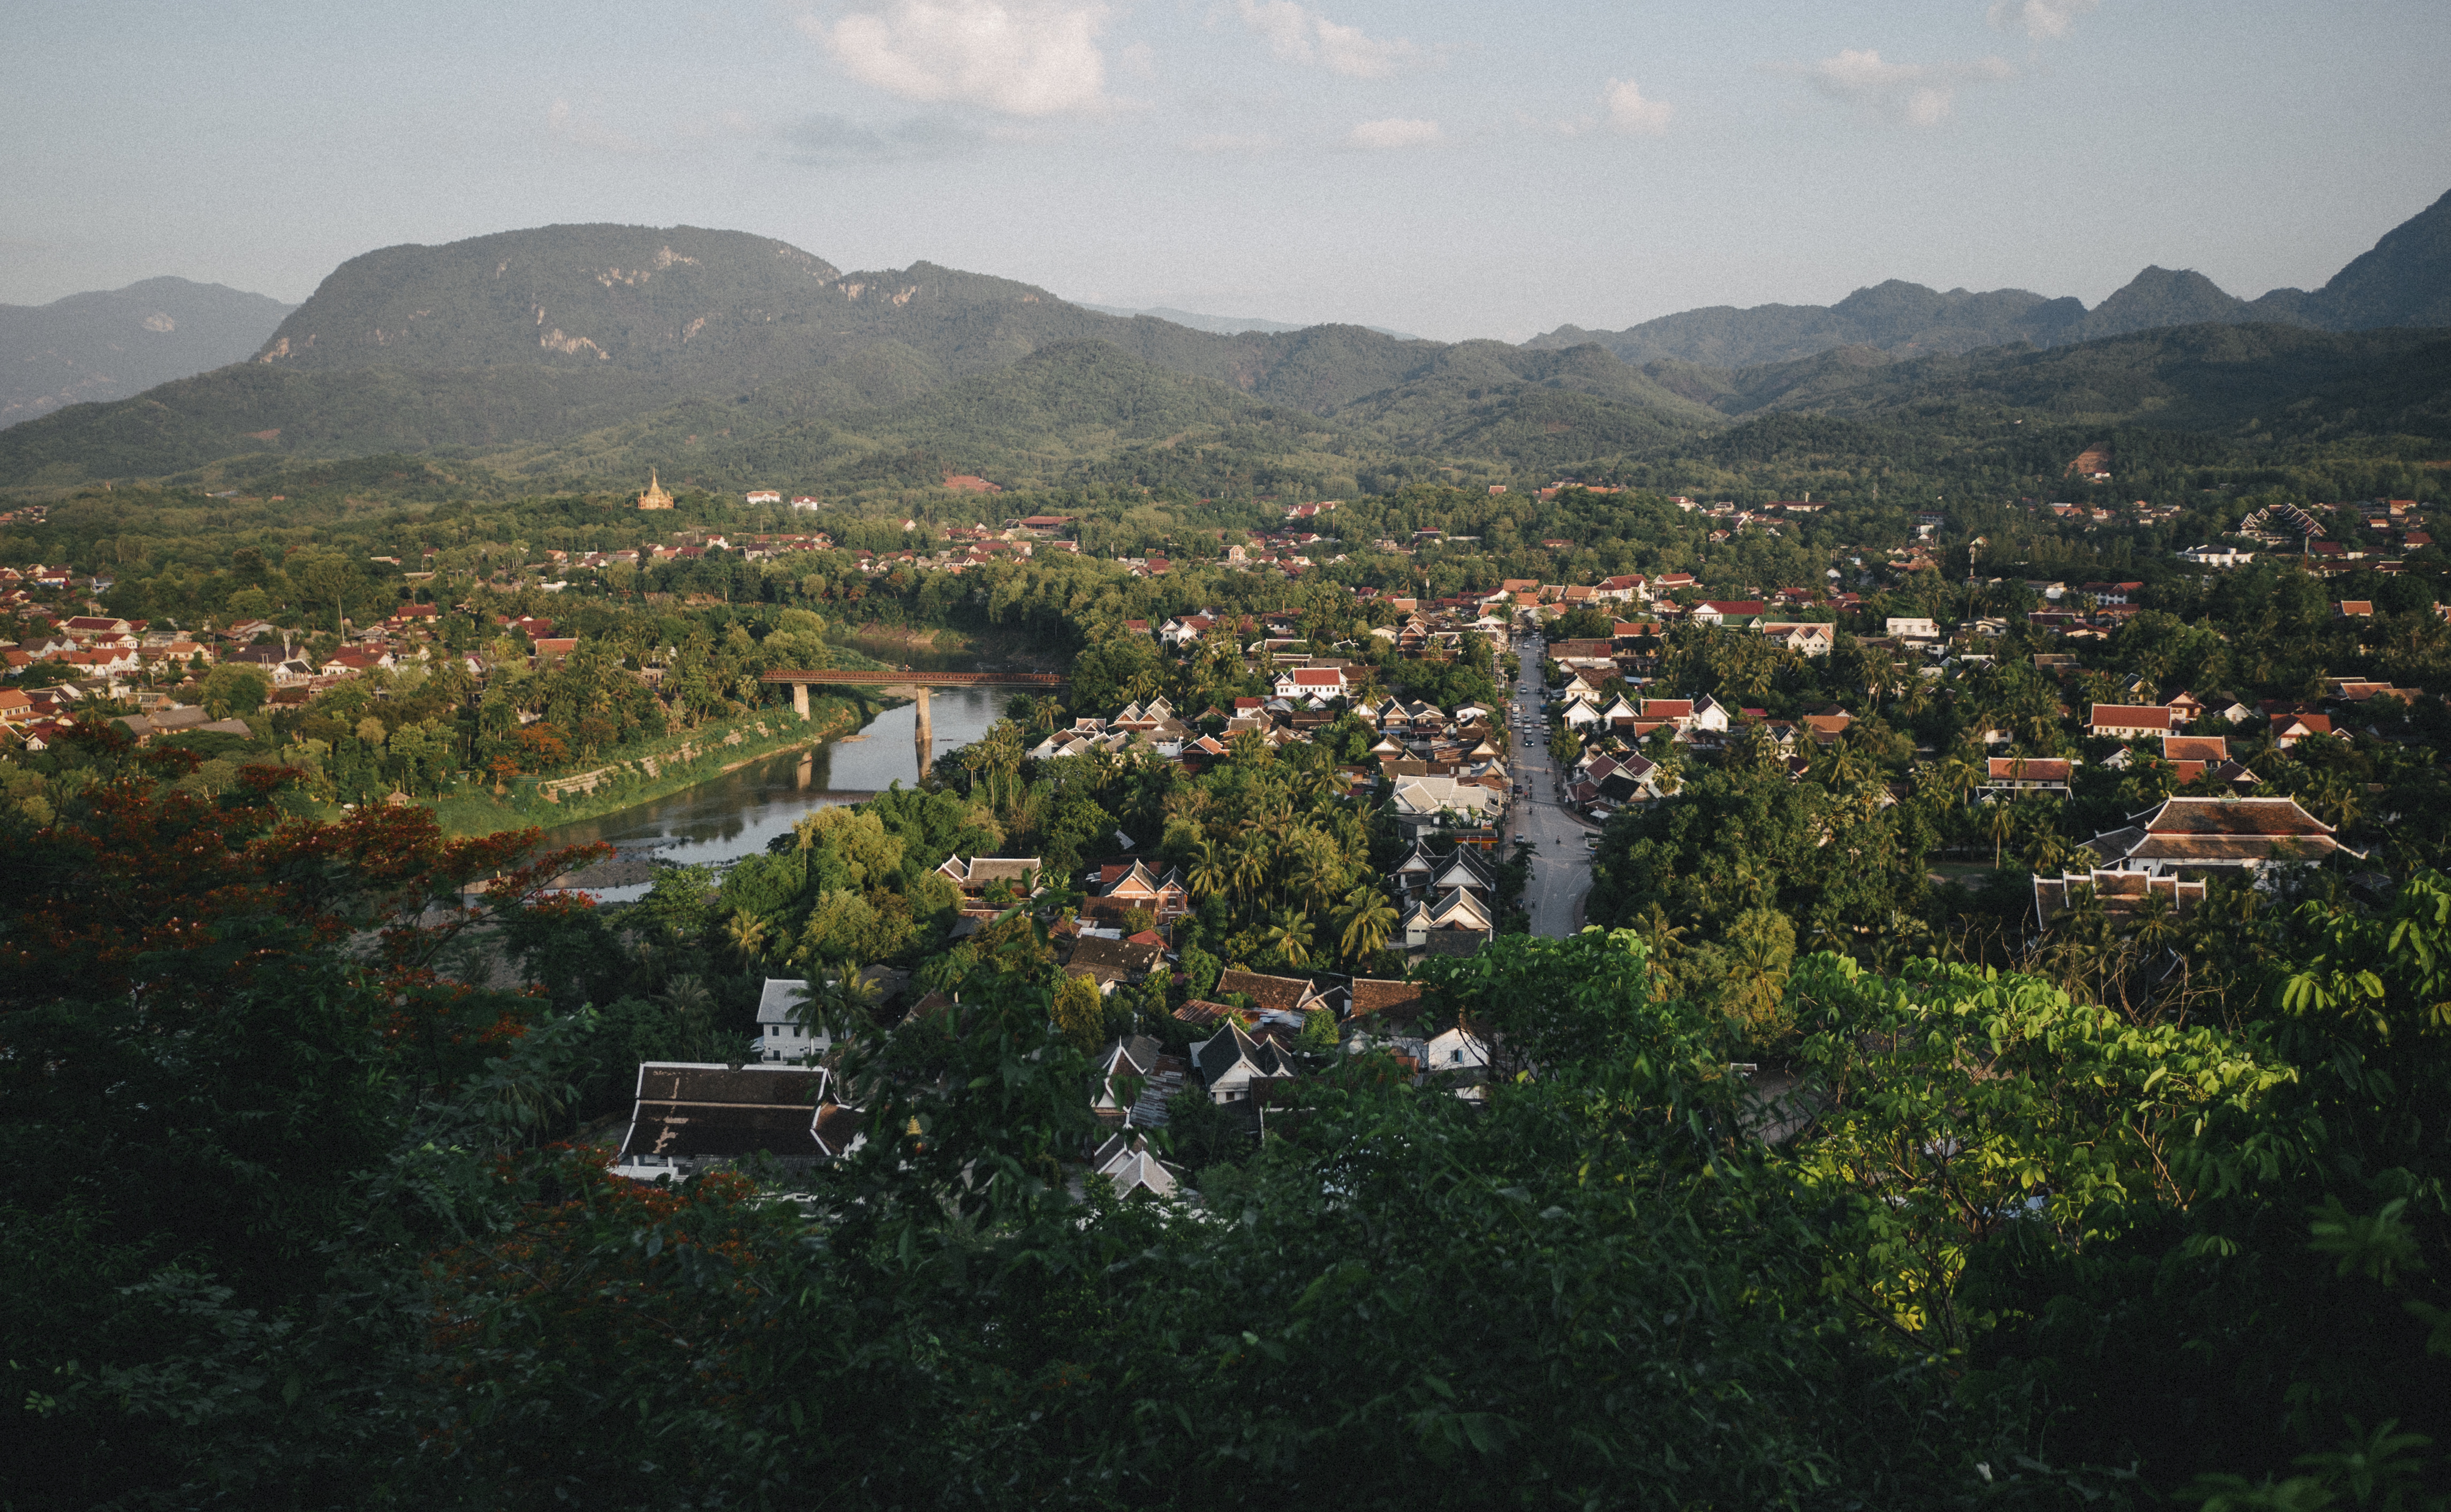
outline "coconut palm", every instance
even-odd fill
[[[1206,897],[1226,893],[1234,886],[1233,859],[1213,841],[1205,838],[1196,842],[1186,880],[1190,891],[1197,896]]]
[[[2134,940],[2147,953],[2157,953],[2179,937],[2179,921],[2169,899],[2161,893],[2149,892],[2138,901],[2132,913]]]
[[[1952,755],[1943,761],[1939,769],[1941,782],[1955,801],[1962,803],[1968,795],[1986,780],[1986,772],[1965,757]]]
[[[1232,887],[1238,897],[1247,902],[1254,891],[1265,880],[1269,868],[1269,856],[1261,844],[1246,843],[1233,853],[1228,865]]]
[[[1382,890],[1364,883],[1348,893],[1337,918],[1343,959],[1357,962],[1386,947],[1401,917]]]
[[[1994,806],[1983,823],[1983,834],[1993,840],[1995,849],[1994,871],[1998,870],[2001,864],[2001,853],[2008,840],[2014,836],[2018,826],[2017,815],[2011,807],[2004,802]]]
[[[735,913],[725,922],[724,933],[728,943],[745,966],[755,966],[766,956],[768,945],[769,920],[742,911]]]
[[[1262,938],[1267,950],[1286,966],[1299,969],[1308,964],[1313,952],[1312,928],[1305,911],[1298,909],[1281,910],[1262,932]]]

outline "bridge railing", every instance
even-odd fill
[[[760,680],[765,683],[848,686],[975,686],[1058,687],[1069,680],[1061,674],[920,672],[877,671],[824,669],[820,670],[774,670],[761,674]]]

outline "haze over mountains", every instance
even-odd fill
[[[1833,305],[1715,306],[1674,314],[1618,331],[1595,331],[1565,324],[1525,344],[1541,349],[1598,343],[1630,364],[1671,360],[1729,368],[1793,361],[1842,346],[1863,345],[1896,354],[1959,353],[2019,343],[2048,347],[2182,324],[2275,323],[2343,331],[2395,326],[2451,326],[2451,192],[2389,233],[2316,292],[2277,288],[2251,302],[2227,294],[2200,273],[2149,266],[2090,311],[2073,298],[2049,298],[2024,290],[1941,291],[1895,280],[1858,291]]]
[[[938,461],[1002,465],[1043,479],[1087,459],[1186,443],[1332,470],[1357,456],[1489,457],[1533,468],[1633,450],[1762,410],[1976,406],[2211,426],[2284,422],[2304,431],[2348,423],[2430,434],[2445,422],[2440,339],[2360,327],[2451,326],[2451,196],[2446,196],[2317,289],[2237,301],[2196,274],[2150,268],[2098,307],[2015,291],[1942,293],[1892,281],[1832,305],[1694,310],[1611,334],[1564,327],[1524,344],[1422,342],[1351,325],[1223,332],[1072,304],[1035,285],[919,263],[899,270],[847,272],[794,245],[744,233],[682,226],[559,226],[369,252],[343,265],[260,340],[252,359],[111,403],[78,405],[0,432],[0,484],[70,485],[88,479],[182,474],[235,457],[428,453],[468,460],[508,479],[610,480],[657,463],[715,487],[760,478],[926,478]]]
[[[76,294],[42,306],[0,305],[0,426],[10,425],[73,403],[121,399],[172,380],[244,360],[294,306],[259,295],[174,277],[149,279],[114,291]]]

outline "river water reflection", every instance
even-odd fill
[[[921,770],[914,741],[915,704],[887,710],[856,734],[817,747],[763,757],[688,790],[628,810],[548,831],[547,844],[560,846],[598,841],[679,863],[718,862],[763,851],[772,837],[788,833],[801,816],[818,808],[858,802],[896,781],[914,786]],[[931,754],[938,756],[981,737],[1013,697],[1010,689],[937,688],[931,695]],[[905,664],[935,670],[971,670],[977,658],[941,655],[898,657]],[[644,893],[640,887],[607,889],[600,895],[607,901],[623,901]]]

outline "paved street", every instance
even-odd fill
[[[1520,673],[1508,723],[1515,732],[1515,754],[1511,764],[1516,782],[1528,784],[1528,795],[1513,800],[1504,850],[1510,855],[1515,838],[1532,839],[1537,849],[1525,896],[1535,934],[1561,938],[1578,929],[1577,912],[1590,880],[1590,856],[1583,840],[1598,831],[1560,806],[1557,774],[1548,752],[1534,736],[1546,729],[1539,711],[1541,648],[1537,637],[1527,637],[1520,656]],[[1534,734],[1514,727],[1517,715],[1532,715]]]

